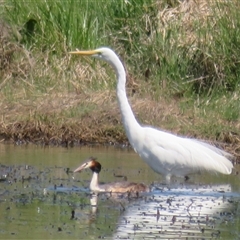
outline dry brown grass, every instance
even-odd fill
[[[67,145],[94,143],[121,143],[128,144],[126,136],[122,125],[120,113],[116,98],[115,91],[98,91],[100,92],[57,94],[46,95],[36,99],[34,103],[30,101],[24,102],[19,101],[12,104],[11,106],[5,102],[1,102],[1,118],[0,125],[1,139],[19,143],[24,143],[33,142],[38,144],[57,145]],[[192,109],[182,112],[179,106],[180,100],[159,98],[158,102],[145,95],[141,98],[136,94],[129,98],[129,99],[134,112],[139,120],[146,125],[152,125],[172,132],[176,134],[199,138],[203,138],[207,139],[206,135],[202,134],[199,128],[205,125],[211,125],[211,120],[206,119],[204,116],[200,117],[201,113],[197,109]],[[218,136],[208,136],[208,139],[216,143],[215,140],[227,143],[225,147],[234,150],[236,154],[239,154],[239,135],[232,133],[223,130]],[[85,107],[87,110],[71,116],[69,113],[73,109],[74,112]],[[218,124],[226,125],[230,123],[219,118]]]
[[[213,27],[217,25],[218,17],[229,12],[231,14],[230,10],[229,1],[225,0],[219,0],[215,1],[211,0],[185,0],[177,2],[179,3],[174,7],[163,8],[161,1],[157,1],[156,5],[159,10],[158,16],[159,24],[158,31],[162,33],[165,37],[167,29],[173,26],[178,26],[181,33],[177,39],[172,39],[172,41],[177,42],[181,45],[190,45],[195,42],[199,37],[196,30],[196,23],[201,23],[201,27],[204,26]],[[203,43],[208,44],[211,42],[211,34],[208,34],[202,41]],[[230,2],[235,5],[239,6],[240,2],[236,0]],[[231,27],[236,27],[234,26],[228,26]]]
[[[212,1],[204,0],[185,0],[183,1],[179,1],[179,4],[175,7],[169,7],[159,11],[159,16],[160,23],[164,26],[168,25],[170,22],[182,20],[181,23],[187,27],[185,28],[188,28],[195,19],[198,18],[202,20],[207,19],[205,18],[211,14],[211,12],[210,8]],[[161,1],[158,1],[157,4],[159,9],[162,9],[162,5]]]

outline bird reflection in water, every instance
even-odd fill
[[[125,181],[120,182],[116,182],[104,184],[99,184],[99,175],[102,167],[100,163],[94,157],[90,157],[84,161],[79,167],[74,170],[74,173],[80,172],[84,169],[91,169],[93,174],[91,179],[89,188],[91,192],[90,197],[90,202],[91,208],[89,218],[89,223],[93,223],[96,219],[97,210],[98,206],[98,202],[99,194],[101,194],[101,198],[105,199],[105,200],[109,199],[113,199],[118,205],[120,204],[122,210],[125,210],[124,204],[126,201],[128,202],[133,199],[139,198],[141,193],[149,192],[151,188],[142,183],[137,183]]]

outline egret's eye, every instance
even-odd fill
[[[102,53],[100,52],[96,52],[96,54],[95,52],[93,56],[98,58],[102,58]]]

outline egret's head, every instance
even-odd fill
[[[101,170],[101,164],[95,160],[97,159],[93,157],[88,158],[83,164],[81,164],[76,170],[75,168],[74,173],[76,172],[80,172],[81,170],[89,168],[94,172],[99,173]]]
[[[92,56],[99,59],[102,59],[110,63],[113,63],[116,59],[116,55],[112,49],[106,47],[102,47],[94,50],[90,50],[82,51],[78,50],[69,52],[70,54],[86,56]]]

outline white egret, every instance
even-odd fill
[[[117,79],[117,95],[123,123],[128,139],[132,147],[149,166],[156,172],[164,176],[168,182],[172,176],[186,176],[189,174],[198,172],[203,170],[213,172],[218,172],[224,174],[231,174],[233,166],[232,162],[229,160],[232,156],[232,155],[212,145],[193,139],[179,136],[148,126],[141,126],[136,119],[129,104],[125,89],[126,79],[126,75],[123,64],[112,49],[105,47],[104,47],[88,51],[78,51],[80,50],[69,52],[72,54],[85,55],[89,55],[106,61],[112,65],[116,73]]]
[[[149,188],[145,185],[141,183],[136,183],[124,181],[105,184],[99,184],[99,174],[101,170],[101,165],[94,157],[90,157],[82,164],[76,169],[75,168],[74,173],[79,172],[84,169],[90,168],[92,170],[93,174],[92,179],[90,183],[90,190],[94,192],[102,192],[121,193],[133,193],[148,192]]]

